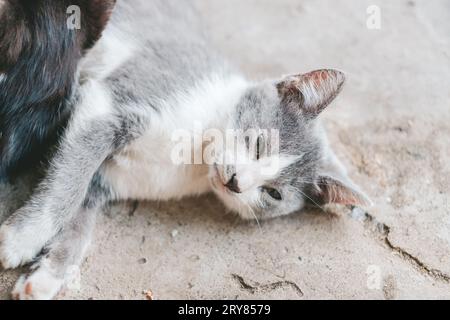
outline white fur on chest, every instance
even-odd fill
[[[167,200],[175,198],[180,198],[184,196],[204,193],[209,191],[209,182],[207,178],[208,168],[203,165],[177,165],[172,162],[170,157],[172,144],[169,136],[148,131],[145,135],[134,142],[111,160],[106,169],[107,175],[109,182],[113,184],[114,191],[118,194],[120,198],[134,199],[159,200]]]
[[[208,166],[201,164],[175,164],[171,157],[173,149],[178,142],[173,139],[174,131],[182,129],[192,135],[203,134],[198,132],[199,128],[206,129],[212,128],[223,130],[227,124],[239,99],[248,84],[240,77],[226,78],[214,76],[198,83],[188,94],[177,94],[163,102],[161,106],[161,112],[152,114],[147,131],[139,138],[126,147],[106,165],[106,176],[120,198],[158,200],[176,199],[186,196],[201,194],[210,191],[210,183],[208,177]],[[192,150],[193,153],[200,150]]]

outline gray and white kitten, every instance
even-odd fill
[[[107,201],[128,199],[147,200],[166,200],[212,192],[230,209],[246,219],[275,217],[299,211],[309,199],[318,204],[333,203],[363,205],[370,202],[349,179],[328,145],[317,118],[339,92],[344,82],[344,74],[334,70],[324,70],[257,83],[251,82],[231,67],[209,47],[195,11],[187,1],[145,0],[118,1],[109,24],[100,40],[80,64],[76,108],[45,178],[25,205],[9,217],[0,229],[0,261],[5,268],[15,268],[33,261],[32,273],[20,278],[13,292],[15,299],[52,299],[67,282],[68,269],[81,263],[94,227],[96,213]],[[204,129],[212,128],[224,132],[228,129],[245,131],[249,129],[276,129],[279,133],[278,169],[270,174],[262,174],[262,167],[272,160],[260,148],[270,149],[272,140],[262,135],[255,140],[237,138],[236,150],[241,154],[256,150],[245,164],[218,161],[212,164],[175,164],[171,156],[176,143],[173,139],[173,132],[182,129],[196,136],[196,123],[201,123]]]

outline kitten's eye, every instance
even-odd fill
[[[273,199],[278,200],[282,200],[282,197],[279,191],[273,188],[266,187],[262,187],[263,191],[265,192],[273,198]]]
[[[256,159],[259,160],[261,156],[264,152],[264,146],[265,140],[264,142],[264,137],[265,136],[262,135],[258,136],[256,144]]]

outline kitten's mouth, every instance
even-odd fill
[[[232,192],[226,187],[226,183],[224,183],[217,164],[215,163],[213,166],[214,171],[213,172],[210,179],[212,185],[214,189],[230,196],[236,195],[236,194]]]

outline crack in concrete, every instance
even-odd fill
[[[352,217],[364,222],[366,226],[370,226],[372,230],[377,232],[381,236],[381,240],[386,247],[393,252],[401,256],[404,260],[408,262],[421,272],[431,277],[436,280],[441,282],[450,283],[450,275],[449,275],[438,269],[430,267],[425,263],[415,256],[404,249],[398,246],[394,245],[391,241],[389,237],[391,230],[389,226],[384,223],[378,221],[375,217],[359,208],[356,207],[352,209]]]
[[[285,287],[290,287],[296,292],[299,297],[303,297],[304,293],[296,283],[291,281],[280,281],[272,283],[262,285],[256,282],[252,285],[245,281],[245,279],[241,276],[236,274],[232,274],[233,279],[238,282],[238,283],[242,289],[247,291],[253,294],[259,291],[265,292],[274,290]]]

